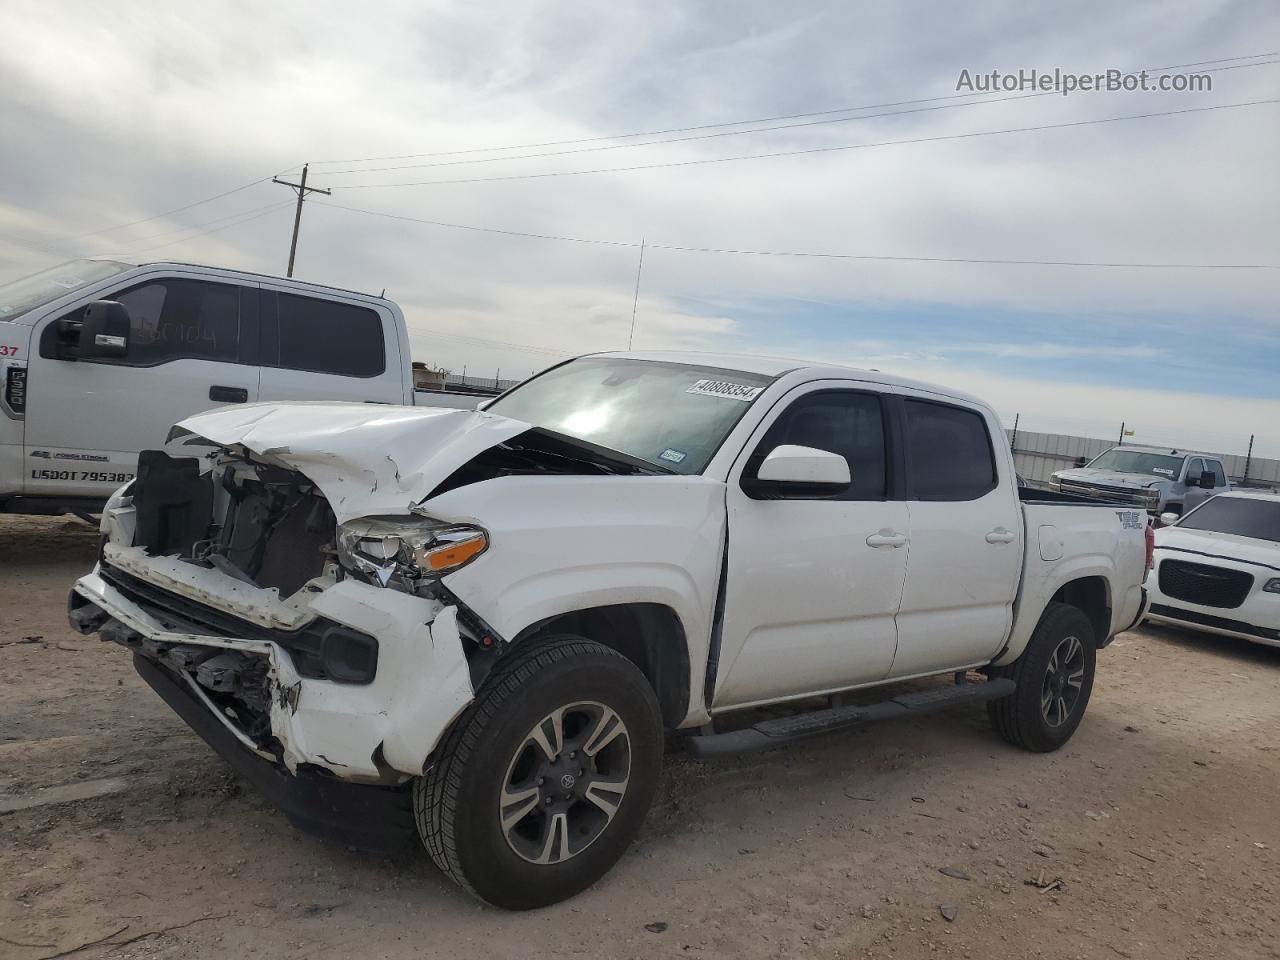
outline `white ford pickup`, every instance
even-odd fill
[[[164,449],[143,453],[137,477],[106,504],[99,565],[76,583],[69,601],[71,624],[132,649],[137,670],[186,721],[301,825],[369,842],[405,842],[415,830],[438,865],[473,894],[505,908],[530,908],[582,891],[614,865],[640,826],[657,785],[666,730],[686,730],[700,756],[770,747],[882,718],[983,701],[1003,738],[1035,752],[1061,747],[1083,719],[1099,649],[1142,616],[1151,535],[1141,510],[1017,488],[1012,458],[992,408],[963,394],[871,372],[750,357],[644,353],[586,356],[551,368],[476,411],[314,404],[255,404],[202,413],[175,427]],[[897,687],[880,703],[835,694],[927,676],[945,682]],[[740,710],[804,698],[810,710],[764,720]],[[829,707],[813,711],[814,695],[834,695]]]
[[[76,260],[0,287],[0,512],[96,514],[106,496],[134,475],[139,451],[160,446],[172,423],[216,406],[271,400],[334,400],[475,407],[476,398],[445,394],[414,394],[409,341],[401,309],[387,299],[294,280],[184,263],[130,263],[114,259]]]

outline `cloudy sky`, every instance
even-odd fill
[[[957,385],[982,395],[1024,428],[1112,437],[1125,419],[1140,439],[1242,452],[1252,432],[1260,455],[1280,456],[1280,270],[1050,266],[754,255],[669,249],[675,247],[884,257],[1178,264],[1280,264],[1280,103],[1081,125],[1079,121],[1280,99],[1280,8],[1271,0],[1044,4],[992,3],[558,2],[175,3],[6,0],[0,17],[0,282],[85,253],[184,259],[283,274],[292,216],[290,191],[269,181],[310,161],[312,182],[334,192],[306,205],[296,276],[392,296],[406,309],[417,359],[472,373],[522,376],[568,354],[627,346],[641,240],[646,242],[636,313],[635,348],[682,347],[837,360]],[[1208,61],[1212,92],[953,97],[960,71],[1152,69]],[[619,135],[693,127],[686,133],[616,139]],[[986,136],[970,134],[1062,124],[1071,126]],[[714,125],[832,111],[760,124]]]

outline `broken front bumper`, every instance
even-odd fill
[[[449,723],[472,700],[473,690],[453,607],[443,607],[410,595],[347,579],[318,594],[309,604],[315,615],[377,639],[377,670],[370,683],[352,684],[301,676],[296,661],[280,644],[253,636],[231,636],[181,621],[126,593],[97,570],[76,582],[70,602],[72,625],[83,632],[99,630],[129,646],[175,680],[241,747],[294,773],[307,766],[321,768],[342,779],[368,783],[394,783],[422,773],[428,756]],[[255,737],[227,716],[197,679],[190,652],[211,648],[265,661],[265,702],[269,709],[269,735]]]

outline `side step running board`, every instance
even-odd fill
[[[787,717],[766,720],[744,729],[718,734],[696,735],[688,738],[692,749],[697,756],[708,757],[765,750],[823,734],[843,730],[873,721],[933,713],[964,703],[989,701],[1013,694],[1015,682],[1007,677],[977,683],[964,683],[921,691],[905,693],[883,702],[861,706],[849,706],[819,710]]]

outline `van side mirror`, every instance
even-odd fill
[[[1164,526],[1171,526],[1176,524],[1181,519],[1179,514],[1170,511],[1162,513],[1159,517],[1160,524]]]
[[[820,486],[831,488],[828,492],[837,492],[851,484],[851,473],[847,460],[841,455],[815,448],[796,445],[779,445],[769,453],[761,464],[757,474],[759,481]]]
[[[115,301],[99,300],[85,306],[76,353],[80,357],[121,358],[127,356],[130,327],[130,315],[124,304]]]
[[[1205,489],[1212,489],[1216,487],[1216,478],[1213,471],[1204,471],[1199,475],[1198,487]]]

